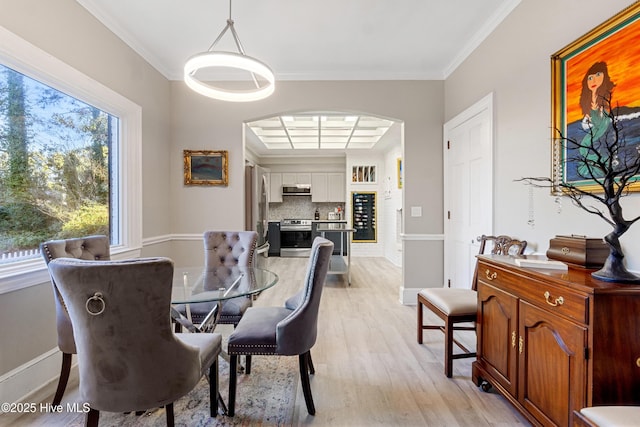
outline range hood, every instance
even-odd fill
[[[299,184],[295,185],[282,185],[282,196],[289,195],[293,195],[298,196],[303,195],[307,196],[311,195],[311,186],[307,184]]]

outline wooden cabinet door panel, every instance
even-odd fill
[[[518,401],[543,425],[554,425],[565,426],[569,425],[572,412],[586,406],[586,368],[585,349],[587,342],[587,332],[585,327],[569,322],[549,312],[536,307],[524,301],[520,301],[519,356]]]
[[[518,300],[510,294],[485,283],[479,280],[478,287],[478,317],[482,319],[482,323],[477,325],[478,340],[477,357],[491,376],[497,381],[512,395],[516,396],[516,366],[517,360],[516,345]]]
[[[595,406],[606,405],[640,405],[640,339],[640,295],[630,294],[616,298],[611,295],[602,295],[593,303],[594,309],[592,328],[593,332],[591,358],[593,381],[591,405]]]

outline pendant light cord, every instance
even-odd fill
[[[230,30],[239,53],[246,56],[243,46],[235,30],[234,26],[234,22],[232,18],[232,0],[229,0],[229,17],[226,25],[222,31],[215,40],[210,46],[207,51],[211,52],[215,46],[225,34],[227,30]],[[253,81],[256,87],[259,88],[260,86],[254,73],[250,73]]]
[[[257,60],[246,55],[242,44],[234,27],[234,22],[232,18],[232,0],[229,0],[229,15],[226,25],[205,53],[195,55],[188,60],[184,69],[184,79],[188,86],[195,91],[209,97],[226,100],[237,101],[244,101],[261,99],[273,93],[274,76],[269,67]],[[197,78],[196,73],[200,68],[215,67],[225,67],[225,66],[249,72],[258,91],[241,91],[225,90],[208,85]],[[212,51],[215,47],[230,28],[238,53],[220,51]],[[261,87],[256,74],[267,81],[267,86]]]

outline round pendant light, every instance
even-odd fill
[[[230,52],[206,52],[197,54],[188,59],[184,67],[184,80],[188,87],[200,94],[208,97],[226,101],[239,102],[247,102],[261,100],[271,95],[274,91],[275,78],[273,73],[267,65],[251,57],[241,54]],[[203,69],[216,67],[237,69],[251,73],[256,81],[255,76],[260,77],[268,83],[254,89],[238,90],[226,89],[214,86],[198,79],[195,76],[198,71]]]
[[[229,18],[226,25],[207,51],[194,55],[187,60],[184,67],[184,80],[188,87],[200,94],[208,97],[225,101],[240,102],[247,102],[260,100],[269,96],[274,92],[275,80],[272,70],[264,63],[252,57],[246,55],[234,27],[234,22],[231,18],[231,0],[229,0]],[[204,81],[197,77],[197,72],[208,68],[228,68],[247,72],[251,75],[256,88],[240,90],[227,89],[213,85],[210,81]],[[213,51],[214,47],[227,31],[231,31],[233,37],[239,53],[223,51]],[[256,76],[260,77],[260,81],[265,82],[261,84]]]

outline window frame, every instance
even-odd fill
[[[112,259],[139,257],[142,244],[142,174],[141,170],[142,132],[142,108],[130,100],[14,34],[0,25],[0,60],[2,64],[67,94],[83,101],[119,118],[117,159],[119,172],[117,195],[118,199],[120,228],[120,243],[111,247]],[[40,284],[49,280],[44,260],[40,257],[0,265],[0,294]]]

